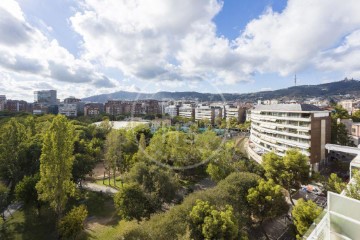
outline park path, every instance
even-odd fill
[[[3,213],[5,217],[5,219],[7,219],[11,216],[18,210],[22,207],[22,203],[18,202],[14,202],[16,203],[13,203],[9,205],[8,206],[6,210],[5,209]]]
[[[82,185],[83,188],[92,191],[97,192],[101,192],[110,194],[114,194],[118,192],[118,190],[114,188],[101,185],[89,182],[84,182]]]

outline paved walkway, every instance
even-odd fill
[[[22,203],[16,202],[11,204],[8,207],[3,213],[5,217],[5,219],[7,219],[18,210],[22,207]]]
[[[82,187],[85,189],[96,192],[101,192],[110,194],[114,194],[118,192],[118,190],[111,187],[109,187],[93,183],[88,182],[84,182],[86,183],[83,183]]]

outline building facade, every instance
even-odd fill
[[[6,100],[5,107],[4,105],[4,110],[12,112],[26,112],[27,110],[27,105],[28,105],[26,101],[20,100]]]
[[[57,105],[57,91],[55,90],[44,90],[40,91],[35,91],[34,94],[34,103],[35,103],[48,106],[53,105]]]
[[[188,103],[184,104],[182,104],[179,108],[179,116],[193,120],[195,119],[195,109],[194,104]]]
[[[165,107],[164,112],[164,114],[168,114],[171,117],[175,117],[179,115],[179,106],[175,105],[172,105]]]
[[[0,111],[4,111],[5,109],[6,100],[6,96],[4,95],[0,95]]]
[[[75,103],[62,103],[60,104],[59,105],[59,114],[61,114],[70,117],[76,117],[78,114],[77,104]]]
[[[221,107],[210,106],[206,104],[199,104],[195,109],[195,120],[199,121],[200,120],[209,120],[212,125],[214,125],[215,121],[215,119],[220,118],[222,119],[223,117],[223,108]]]
[[[251,129],[250,140],[248,149],[250,157],[261,163],[261,155],[267,152],[273,151],[280,156],[284,156],[286,151],[291,148],[299,149],[302,153],[309,157],[311,167],[314,171],[318,171],[320,164],[324,162],[326,157],[325,144],[331,142],[331,124],[330,113],[312,105],[306,104],[277,104],[273,105],[259,105],[251,111]]]
[[[104,110],[104,105],[101,103],[87,103],[89,104],[85,104],[84,109],[84,116],[97,116],[101,114]]]

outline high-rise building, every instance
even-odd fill
[[[41,91],[35,91],[34,94],[34,103],[46,106],[55,105],[57,105],[57,91],[55,90],[43,90]]]
[[[259,105],[251,111],[251,130],[250,141],[248,149],[249,156],[258,162],[262,162],[261,155],[267,152],[273,151],[280,156],[284,156],[286,151],[291,148],[299,149],[302,153],[309,157],[311,166],[314,171],[318,171],[320,164],[324,162],[326,157],[325,144],[331,142],[331,127],[330,112],[322,110],[314,105],[304,104],[277,104],[273,105]]]
[[[0,95],[0,111],[4,111],[5,109],[6,100],[6,96],[4,95]]]

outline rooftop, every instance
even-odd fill
[[[269,105],[257,105],[255,108],[255,110],[261,110],[284,111],[292,111],[296,112],[301,111],[314,112],[323,111],[325,111],[320,108],[314,105],[308,104],[273,104]]]

